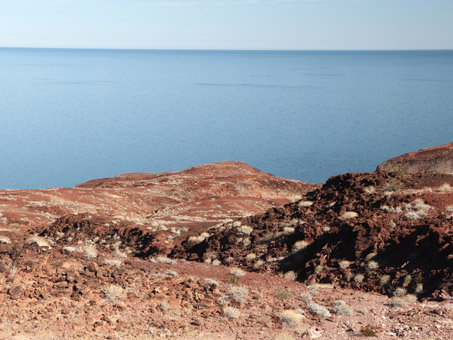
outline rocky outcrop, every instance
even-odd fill
[[[410,152],[400,156],[391,159],[383,163],[377,167],[377,171],[384,171],[402,173],[430,173],[449,174],[453,174],[453,143],[427,148],[414,152]]]
[[[453,295],[453,176],[434,174],[418,175],[378,172],[366,174],[346,174],[330,178],[322,187],[307,194],[300,201],[280,207],[272,208],[265,213],[217,226],[217,230],[211,230],[211,236],[200,242],[188,238],[173,255],[205,261],[216,260],[224,264],[240,266],[251,271],[280,273],[308,284],[321,283],[331,283],[344,287],[377,292],[390,295],[413,294],[420,298],[429,296],[437,298]]]

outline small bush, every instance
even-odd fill
[[[356,212],[350,211],[348,211],[344,213],[340,216],[340,220],[344,221],[347,220],[358,217],[358,214]]]
[[[245,258],[246,262],[249,262],[255,259],[256,258],[256,254],[252,253],[248,254],[247,254]]]
[[[446,183],[442,184],[442,185],[438,187],[438,191],[448,192],[452,190],[452,189],[449,183]]]
[[[293,271],[289,271],[283,274],[283,278],[294,281],[295,280],[297,279],[297,274]]]
[[[47,240],[43,238],[39,237],[31,237],[33,238],[29,238],[28,241],[30,243],[36,243],[39,247],[43,248],[42,247],[50,248],[50,246]]]
[[[228,275],[227,273],[227,278],[228,282],[229,282],[234,285],[239,285],[241,284],[241,280],[240,277],[237,276],[233,274],[229,273]]]
[[[357,283],[359,283],[363,282],[364,278],[364,275],[362,274],[356,274],[353,279],[355,279],[353,280]]]
[[[250,291],[246,288],[244,287],[232,287],[229,292],[229,294],[233,299],[235,301],[239,303],[240,303],[244,302],[249,292]]]
[[[150,258],[151,263],[160,263],[169,264],[173,265],[177,263],[177,261],[164,256],[159,256]]]
[[[323,319],[325,319],[331,316],[331,313],[324,307],[315,303],[308,303],[307,306],[308,311],[312,314],[316,315]]]
[[[205,284],[211,287],[215,287],[214,288],[218,286],[219,285],[217,281],[213,279],[209,278],[205,278],[204,281]]]
[[[300,201],[298,204],[299,207],[309,207],[313,205],[313,202],[311,201]]]
[[[294,310],[285,310],[280,314],[279,318],[281,323],[290,326],[294,327],[299,325],[303,319],[303,316],[296,311]]]
[[[398,289],[397,287],[393,293],[393,296],[395,296],[399,297],[407,295],[407,291],[406,289],[402,287],[398,287]]]
[[[368,261],[367,268],[370,270],[374,270],[378,268],[379,268],[379,266],[377,262],[375,261],[370,261],[369,263]]]
[[[250,235],[253,231],[254,228],[250,226],[244,225],[242,226],[237,228],[237,232],[238,230],[239,234],[246,235]]]
[[[341,269],[345,269],[349,268],[350,264],[350,261],[344,260],[341,261],[340,260],[338,264]]]
[[[345,315],[349,316],[352,315],[352,309],[348,306],[347,306],[345,302],[341,300],[337,300],[332,303],[333,307],[333,312],[336,314],[341,315]]]
[[[379,281],[380,286],[385,286],[389,284],[391,280],[391,276],[389,275],[383,275],[380,279],[380,283]]]
[[[88,258],[96,258],[97,256],[97,252],[96,245],[94,244],[89,244],[84,247],[85,256]]]
[[[245,276],[246,272],[243,270],[239,268],[235,267],[234,267],[230,270],[230,274],[235,275],[233,276],[241,277]]]
[[[309,244],[307,241],[303,240],[295,242],[292,248],[292,252],[294,253],[301,250],[306,248]]]
[[[370,328],[362,328],[359,332],[365,336],[370,337],[377,337],[377,332],[374,330]]]
[[[397,298],[393,298],[387,303],[392,307],[402,307],[406,306],[406,302],[404,300]]]
[[[294,295],[290,290],[285,288],[282,288],[278,290],[274,293],[274,295],[277,299],[284,300],[290,298]]]
[[[231,307],[225,307],[223,310],[223,315],[229,319],[233,319],[238,318],[241,314],[241,313],[238,309]]]
[[[105,285],[102,290],[102,291],[108,299],[108,300],[112,302],[116,302],[121,299],[123,295],[123,291],[124,291],[122,287],[118,285],[112,284],[108,284],[110,285]]]
[[[295,232],[295,228],[293,227],[285,227],[283,230],[284,234],[287,235],[293,234]]]
[[[108,259],[103,262],[105,265],[112,266],[120,266],[122,265],[122,261],[118,259]]]
[[[9,244],[11,243],[11,241],[9,237],[5,236],[0,236],[0,243]]]

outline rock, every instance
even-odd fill
[[[377,167],[377,171],[384,171],[400,173],[433,173],[453,175],[453,143],[427,148],[425,148],[415,152],[410,152],[386,161]]]
[[[11,299],[14,300],[18,300],[22,297],[23,293],[23,289],[19,286],[15,286],[9,289],[8,290],[8,294],[9,294]]]

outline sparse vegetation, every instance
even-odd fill
[[[359,283],[363,282],[364,278],[365,278],[363,274],[356,274],[353,279],[355,279],[353,280],[357,283]]]
[[[240,234],[245,235],[250,235],[253,231],[254,228],[250,226],[244,225],[237,228],[237,229]]]
[[[311,201],[300,201],[298,204],[299,207],[309,207],[313,205],[313,202]]]
[[[103,262],[105,265],[112,266],[120,266],[122,265],[122,261],[118,259],[108,259]]]
[[[340,260],[338,264],[341,269],[344,269],[349,268],[350,264],[350,261],[344,260],[341,261]]]
[[[358,217],[358,214],[356,212],[352,211],[348,211],[344,213],[340,216],[340,220],[344,221],[347,220]]]
[[[385,286],[389,284],[391,280],[391,276],[389,275],[383,275],[380,279],[379,283],[381,287],[382,286]]]
[[[10,238],[6,236],[1,235],[0,238],[0,243],[6,244],[10,244],[11,242]]]
[[[283,278],[294,281],[295,280],[297,279],[297,274],[293,271],[289,271],[283,274]]]
[[[237,276],[231,273],[227,274],[227,276],[228,282],[234,285],[239,285],[241,284],[241,280],[240,277]]]
[[[376,331],[372,329],[367,327],[368,328],[362,328],[359,332],[365,336],[370,337],[377,337],[377,333]]]
[[[393,292],[393,296],[395,296],[399,297],[407,295],[407,290],[405,288],[401,287],[397,287]]]
[[[214,288],[219,286],[218,282],[216,280],[209,278],[205,278],[204,281],[205,284],[211,287],[215,287]]]
[[[223,311],[224,316],[228,318],[228,319],[232,319],[239,318],[239,317],[241,314],[241,312],[237,309],[233,307],[228,306],[224,308]]]
[[[336,314],[341,315],[345,315],[349,316],[352,315],[352,309],[348,306],[347,306],[345,302],[341,300],[337,300],[332,303],[333,307],[333,312]]]
[[[274,293],[274,295],[275,297],[280,300],[284,300],[290,298],[294,296],[294,293],[288,289],[286,288],[282,288],[278,290]]]
[[[367,268],[370,270],[374,270],[378,268],[379,268],[379,264],[375,261],[369,261],[367,265]]]
[[[108,284],[110,285],[105,285],[102,290],[102,291],[110,302],[116,302],[118,301],[122,298],[124,290],[121,286],[114,284]]]
[[[246,298],[249,293],[249,291],[247,288],[243,287],[231,287],[229,293],[233,300],[239,303],[240,303],[244,302]]]
[[[88,258],[96,258],[97,256],[97,252],[96,245],[94,244],[89,244],[84,247],[85,256]]]
[[[171,259],[167,257],[163,256],[159,256],[155,257],[151,257],[150,260],[153,263],[161,263],[173,265],[177,263],[177,262],[175,259]]]
[[[277,340],[294,340],[293,336],[291,334],[284,332],[280,334],[274,339]]]
[[[292,248],[292,252],[294,253],[301,250],[306,248],[309,244],[308,242],[304,240],[300,240],[300,241],[295,242]]]
[[[312,296],[311,294],[307,292],[308,293],[303,293],[301,296],[302,301],[304,301],[306,305],[308,310],[311,314],[316,315],[323,319],[327,318],[331,316],[331,313],[324,307],[316,303],[312,300]]]
[[[45,239],[44,238],[35,236],[36,237],[29,238],[28,241],[30,243],[35,243],[40,247],[50,248],[50,246],[49,242]]]
[[[403,300],[399,298],[393,298],[387,303],[392,307],[402,307],[406,306],[406,302]]]
[[[298,326],[302,321],[304,317],[301,314],[294,310],[286,310],[282,311],[279,317],[281,323],[293,327]]]
[[[233,276],[241,277],[245,276],[246,272],[243,270],[239,268],[235,267],[234,267],[230,270],[230,274],[235,275]]]

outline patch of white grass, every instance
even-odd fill
[[[243,277],[246,273],[245,271],[239,268],[235,267],[230,270],[230,274],[234,275],[238,277]]]
[[[295,242],[292,248],[292,252],[295,253],[301,250],[306,248],[309,244],[308,242],[304,240],[300,240],[300,241]]]
[[[6,236],[2,235],[0,235],[0,243],[6,244],[10,244],[11,242],[10,238]]]
[[[358,214],[356,212],[352,211],[348,211],[344,213],[340,216],[340,220],[344,221],[347,220],[358,217]]]
[[[94,244],[87,244],[89,245],[85,245],[84,249],[85,255],[87,258],[96,258],[98,253],[97,252],[96,245]]]
[[[241,313],[239,310],[233,307],[228,306],[223,309],[223,313],[226,318],[231,319],[235,319],[240,317]]]
[[[150,258],[150,262],[155,263],[161,263],[173,265],[177,263],[177,261],[164,256],[155,256],[157,257],[152,257]]]
[[[122,261],[118,259],[108,259],[103,262],[105,265],[112,266],[120,266],[122,265]]]
[[[44,238],[35,236],[36,237],[29,238],[28,241],[30,243],[36,243],[39,247],[43,247],[50,248],[50,246],[49,242],[45,239]]]
[[[283,311],[282,311],[279,317],[281,323],[289,326],[294,327],[298,326],[302,321],[304,318],[301,314],[294,310],[285,310]]]
[[[313,202],[311,201],[300,201],[298,204],[299,207],[309,207],[313,205]]]
[[[333,312],[336,314],[341,315],[345,315],[349,316],[352,315],[352,309],[348,306],[347,306],[345,302],[341,300],[337,300],[332,303],[333,307]]]
[[[122,298],[124,290],[121,286],[113,284],[108,284],[103,287],[102,291],[110,302],[116,302],[118,301]]]

